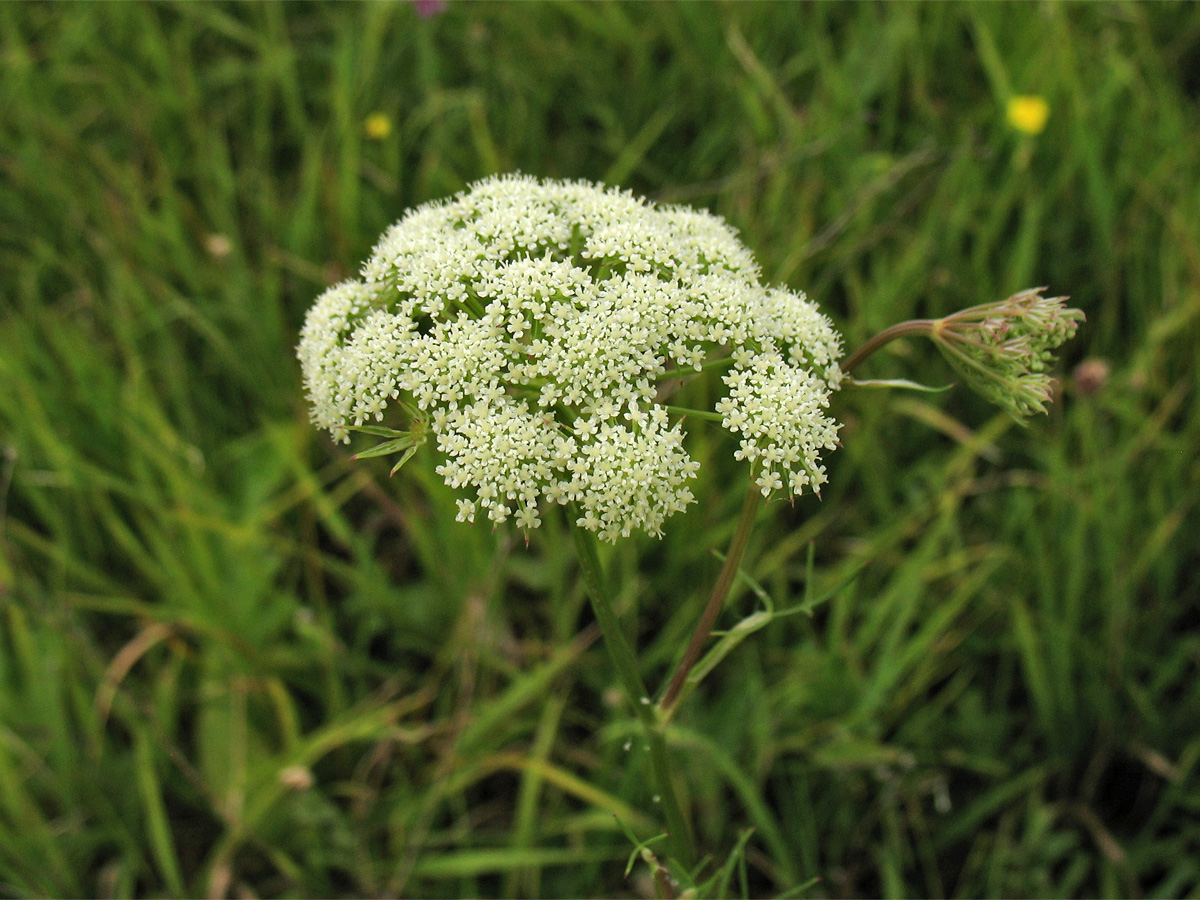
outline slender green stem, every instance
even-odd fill
[[[698,660],[705,644],[709,637],[733,583],[760,505],[763,500],[761,490],[752,479],[732,541],[716,584],[688,645],[658,705],[664,719],[669,720],[679,699],[689,673]]]
[[[697,418],[709,421],[720,422],[725,418],[722,414],[704,410],[698,410],[690,408],[667,405],[665,407],[668,411],[676,414],[682,417],[690,417]]]
[[[938,329],[941,320],[912,320],[896,324],[878,333],[859,348],[841,364],[841,368],[844,373],[848,373],[861,362],[878,349],[896,338],[914,334],[931,335]]]
[[[718,369],[727,368],[733,365],[735,360],[732,356],[723,356],[718,358],[703,361],[700,370],[690,366],[668,369],[654,377],[660,381],[676,378],[687,379],[698,375],[704,372],[708,372]]]
[[[673,856],[689,871],[694,867],[696,859],[691,832],[674,789],[665,736],[665,725],[652,703],[640,676],[637,658],[621,626],[613,605],[609,586],[600,563],[596,537],[592,532],[572,523],[572,530],[585,585],[609,652],[626,695],[642,723],[649,749],[654,786],[667,821],[669,847]]]

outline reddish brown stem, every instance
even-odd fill
[[[666,717],[670,716],[684,686],[688,675],[698,660],[727,597],[742,558],[762,497],[761,490],[752,479],[731,545],[709,600],[693,633],[691,639],[659,704],[659,708]]]
[[[939,329],[942,320],[919,319],[902,322],[892,326],[877,334],[860,347],[849,357],[841,363],[842,372],[847,374],[862,361],[877,350],[894,339],[910,335],[932,335]]]

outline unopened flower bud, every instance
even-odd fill
[[[1043,287],[1020,292],[1002,301],[969,308],[932,322],[930,335],[951,365],[971,388],[1007,411],[1019,421],[1032,414],[1042,412],[1052,395],[1054,381],[1047,372],[1053,362],[1053,351],[1075,334],[1079,323],[1085,318],[1081,310],[1066,307],[1066,297],[1042,297]]]

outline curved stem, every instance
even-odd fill
[[[642,723],[649,749],[654,786],[667,821],[669,846],[674,857],[689,871],[695,866],[696,858],[691,833],[674,788],[665,737],[665,724],[653,705],[640,676],[637,657],[621,626],[613,605],[609,586],[600,563],[595,534],[572,522],[571,527],[585,584],[608,650],[626,695]]]
[[[751,480],[732,542],[716,584],[688,645],[658,705],[663,717],[669,720],[679,700],[688,675],[698,660],[705,644],[709,637],[730,590],[762,500],[762,494],[757,484]]]
[[[841,367],[843,373],[848,373],[862,361],[877,350],[894,339],[909,335],[932,335],[938,330],[941,320],[918,319],[899,323],[878,333],[855,351],[852,355],[842,362]]]

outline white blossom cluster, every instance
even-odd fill
[[[694,501],[688,485],[699,466],[685,450],[681,415],[658,401],[664,384],[709,369],[721,372],[727,394],[715,406],[725,428],[741,436],[738,458],[748,460],[763,494],[819,487],[826,477],[818,453],[836,446],[837,425],[824,411],[839,380],[840,337],[805,296],[762,285],[754,258],[722,219],[706,212],[656,205],[627,193],[582,182],[542,181],[518,174],[485,179],[452,199],[415,208],[385,233],[358,278],[326,290],[307,316],[298,350],[315,423],[347,441],[349,428],[382,421],[389,404],[405,402],[424,419],[444,459],[437,471],[451,487],[463,490],[458,518],[472,522],[481,509],[494,523],[512,519],[525,530],[538,526],[542,503],[577,504],[579,524],[611,542],[638,529],[657,535],[665,518]]]

